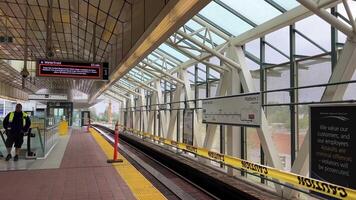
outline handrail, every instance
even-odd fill
[[[45,130],[48,131],[58,127],[59,125],[59,123],[58,123],[56,124],[55,124],[49,127],[46,127]]]

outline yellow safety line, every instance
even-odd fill
[[[161,192],[152,185],[150,181],[149,181],[132,165],[120,154],[118,154],[123,163],[119,163],[113,164],[113,166],[121,177],[122,177],[127,184],[130,189],[135,197],[140,200],[150,200],[154,199],[155,200],[166,199]],[[90,128],[90,132],[95,139],[106,155],[108,159],[113,159],[113,147],[94,129]]]

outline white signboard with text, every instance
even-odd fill
[[[30,94],[28,98],[30,99],[28,100],[68,100],[68,99],[67,95],[63,94]]]
[[[210,98],[202,100],[203,119],[203,123],[221,124],[232,125],[246,126],[255,127],[260,127],[261,123],[261,102],[260,93],[252,93],[248,94],[244,94],[231,96],[218,97]]]

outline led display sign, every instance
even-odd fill
[[[42,77],[56,77],[63,78],[96,79],[101,79],[108,80],[108,63],[81,63],[77,62],[59,61],[39,60],[37,66],[37,76]]]

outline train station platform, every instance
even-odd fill
[[[0,172],[0,180],[3,180],[0,189],[1,199],[6,200],[24,199],[31,200],[49,199],[53,200],[60,199],[64,200],[99,199],[103,199],[107,200],[114,199],[166,199],[157,189],[126,160],[122,163],[116,164],[108,164],[107,159],[112,156],[113,149],[111,145],[107,142],[97,133],[89,133],[83,129],[73,129],[71,134],[59,167],[54,169],[14,170]]]

